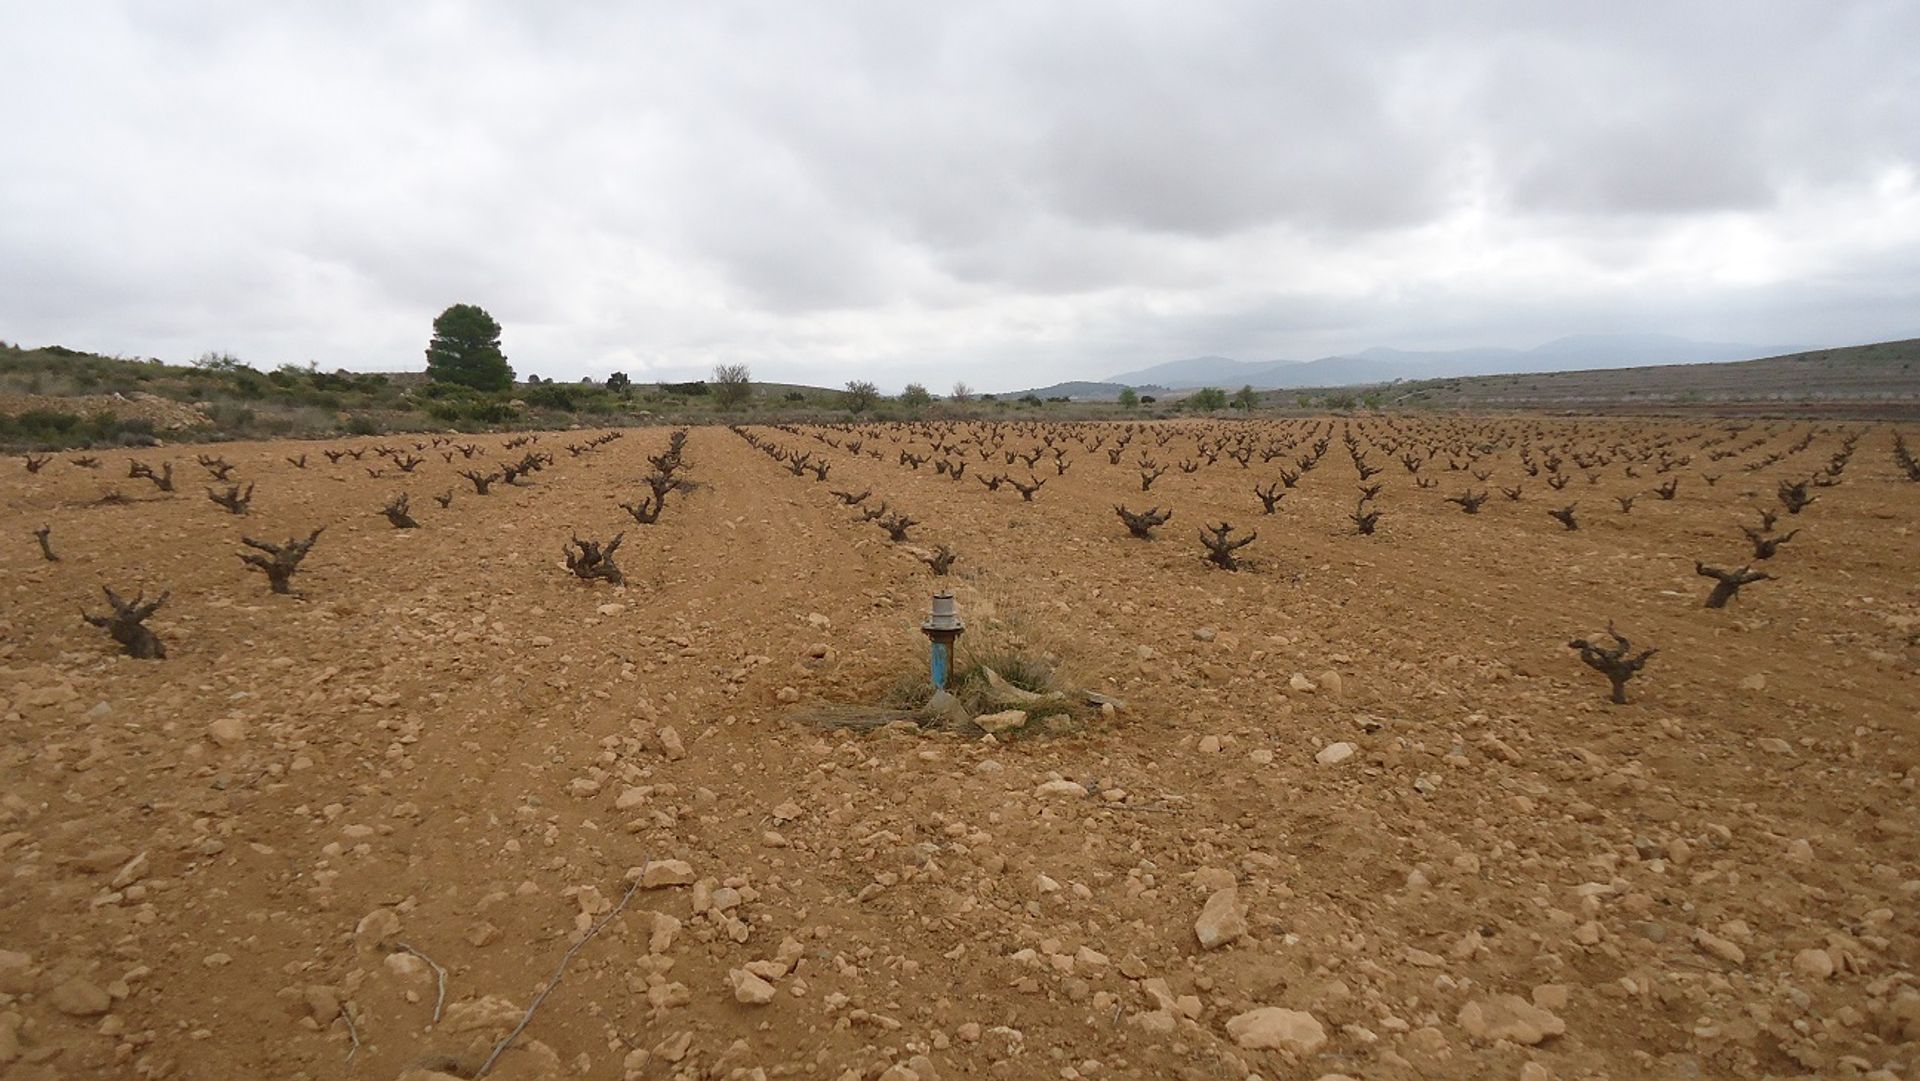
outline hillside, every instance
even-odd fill
[[[1303,362],[1285,360],[1246,362],[1215,356],[1166,363],[1110,377],[1109,382],[1138,386],[1148,382],[1181,389],[1215,386],[1229,389],[1245,385],[1260,389],[1320,387],[1492,374],[1631,367],[1662,363],[1688,364],[1751,359],[1777,351],[1764,346],[1694,341],[1667,335],[1587,335],[1567,336],[1530,349],[1476,348],[1441,351],[1416,351],[1375,348]]]
[[[85,446],[146,445],[163,438],[168,441],[376,434],[391,431],[452,430],[466,431],[687,422],[799,420],[846,414],[847,400],[843,391],[767,383],[754,384],[745,403],[722,409],[706,382],[608,385],[546,381],[516,383],[509,391],[490,393],[428,382],[423,372],[360,373],[285,366],[265,373],[229,357],[210,356],[191,366],[107,356],[56,346],[29,349],[0,342],[0,446],[38,450]]]
[[[1381,390],[1379,402],[1385,407],[1605,410],[1654,407],[1726,412],[1770,411],[1786,406],[1810,406],[1822,412],[1906,417],[1920,413],[1920,338],[1869,345],[1809,351],[1747,361],[1440,379],[1397,383]]]
[[[1005,398],[1018,398],[1029,395],[1046,400],[1064,398],[1079,402],[1115,402],[1128,384],[1108,382],[1070,381],[1010,393],[997,396]],[[1154,384],[1132,384],[1132,389],[1141,394],[1151,395],[1167,393],[1168,388]]]

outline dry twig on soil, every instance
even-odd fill
[[[474,1075],[476,1081],[486,1076],[500,1057],[525,1030],[544,1001],[560,983],[569,964],[575,955],[605,927],[624,910],[640,887],[650,860],[643,858],[637,874],[626,892],[615,906],[586,932],[584,936],[563,955],[549,980],[532,1002],[518,1024],[494,1046],[491,1053]]]

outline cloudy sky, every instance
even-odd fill
[[[1300,4],[1272,2],[656,3],[125,2],[0,0],[0,339],[180,360],[222,349],[264,368],[288,362],[366,369],[418,369],[433,316],[452,302],[478,303],[500,319],[515,368],[569,379],[623,369],[637,379],[697,377],[718,362],[748,362],[757,377],[835,385],[852,378],[1007,389],[1206,354],[1301,359],[1368,347],[1530,346],[1568,333],[1661,332],[1729,342],[1835,344],[1920,336],[1920,1]]]

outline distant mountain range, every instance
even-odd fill
[[[1065,396],[1086,400],[1112,400],[1123,387],[1184,390],[1213,386],[1231,391],[1249,385],[1258,390],[1345,386],[1476,375],[1512,374],[1745,360],[1792,352],[1801,347],[1702,342],[1672,336],[1648,335],[1580,335],[1561,338],[1531,349],[1475,348],[1445,351],[1414,351],[1380,348],[1310,360],[1242,361],[1215,355],[1168,362],[1111,376],[1100,382],[1070,382],[1030,391],[1042,397]]]

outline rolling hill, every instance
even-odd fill
[[[1181,389],[1214,386],[1230,389],[1249,384],[1258,390],[1337,386],[1474,375],[1633,367],[1660,364],[1685,364],[1743,360],[1785,351],[1780,348],[1731,343],[1700,342],[1666,335],[1578,335],[1557,339],[1532,349],[1476,348],[1446,351],[1415,351],[1375,348],[1303,362],[1287,360],[1248,362],[1213,356],[1170,362],[1112,376],[1103,382],[1120,385],[1154,384]]]
[[[1565,410],[1674,409],[1721,413],[1772,412],[1795,406],[1832,415],[1903,417],[1920,416],[1920,338],[1866,345],[1806,351],[1737,362],[1682,364],[1449,378],[1405,382],[1378,389],[1379,403],[1385,407],[1419,407]]]

